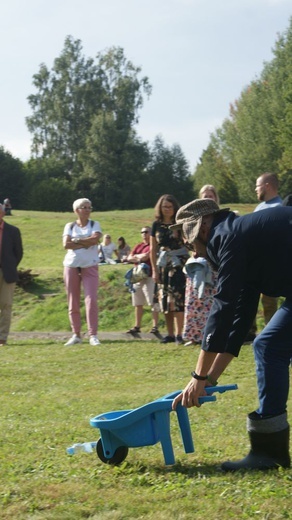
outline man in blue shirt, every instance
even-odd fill
[[[289,442],[289,427],[286,408],[289,389],[289,367],[292,350],[292,207],[279,207],[265,211],[260,211],[240,217],[228,210],[220,210],[217,204],[210,199],[198,199],[180,208],[177,213],[175,226],[181,228],[187,244],[196,250],[198,255],[206,257],[218,269],[218,281],[217,290],[204,333],[203,341],[195,372],[192,372],[192,379],[184,390],[173,402],[174,410],[180,400],[185,407],[199,406],[198,397],[204,394],[204,386],[210,381],[214,383],[234,357],[238,355],[256,311],[261,293],[276,297],[282,296],[286,299],[262,332],[258,335],[253,344],[255,357],[259,400],[259,408],[248,415],[247,428],[250,436],[251,450],[247,457],[237,462],[225,462],[221,468],[226,471],[235,471],[239,469],[271,469],[279,466],[290,467]],[[279,257],[281,261],[278,269]]]
[[[278,193],[278,186],[279,188],[278,178],[276,174],[265,172],[257,178],[255,190],[259,201],[261,201],[256,207],[254,211],[259,211],[273,208],[274,207],[282,205],[282,200]],[[265,325],[268,323],[278,308],[278,298],[274,298],[263,294],[261,296],[261,301],[263,309]],[[255,318],[247,338],[253,341],[256,337],[257,327]]]
[[[257,178],[255,190],[257,195],[258,200],[261,201],[256,207],[254,211],[258,211],[282,205],[282,200],[278,193],[278,179],[276,174],[266,172]]]

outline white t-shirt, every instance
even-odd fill
[[[111,242],[110,244],[106,245],[102,245],[102,250],[104,254],[105,259],[111,259],[114,251],[117,250],[117,246],[113,243]]]
[[[74,250],[72,249],[68,249],[65,256],[63,263],[64,267],[79,267],[83,268],[92,266],[97,265],[99,261],[98,254],[98,249],[97,244],[88,248],[83,248]],[[72,223],[67,223],[64,229],[63,236],[69,236],[73,238],[85,238],[91,236],[95,232],[102,233],[101,228],[99,222],[94,221],[92,226],[91,221],[90,219],[85,227],[81,227],[75,222],[72,227]]]

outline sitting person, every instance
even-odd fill
[[[130,246],[126,243],[124,237],[119,237],[118,240],[118,262],[127,262],[127,258],[131,251],[131,250]]]
[[[159,333],[158,326],[158,312],[153,307],[153,300],[155,283],[152,277],[152,272],[150,258],[150,227],[144,226],[141,231],[143,241],[135,246],[127,258],[127,262],[136,264],[143,263],[147,264],[150,268],[148,277],[133,285],[132,299],[132,303],[135,308],[135,326],[129,329],[126,333],[134,334],[140,332],[142,318],[144,310],[143,305],[147,304],[152,307],[152,312],[153,326],[150,332],[154,334]]]
[[[3,203],[5,212],[5,216],[10,216],[13,214],[11,213],[12,207],[10,201],[8,198],[6,198]]]
[[[115,264],[116,262],[117,261],[112,258],[113,253],[116,253],[115,254],[118,259],[118,255],[117,246],[111,241],[111,237],[109,234],[105,234],[102,242],[99,247],[99,256],[100,260],[102,263]]]

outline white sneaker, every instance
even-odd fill
[[[100,345],[100,341],[98,339],[96,335],[91,335],[89,341],[90,345],[92,346],[96,346]]]
[[[82,343],[82,341],[80,337],[79,338],[76,334],[72,334],[74,335],[63,345],[66,346],[71,346],[73,345]]]

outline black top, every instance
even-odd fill
[[[256,313],[260,294],[276,297],[281,296],[292,298],[292,207],[277,206],[266,211],[255,212],[238,218],[233,212],[228,212],[215,216],[207,247],[208,254],[212,262],[218,269],[218,283],[217,290],[205,329],[202,347],[205,351],[218,352],[229,352],[237,356]]]
[[[16,227],[7,223],[4,221],[2,240],[1,254],[0,263],[2,268],[4,280],[8,283],[13,283],[18,280],[18,276],[17,267],[21,260],[23,255],[23,251],[21,235],[19,229]]]

